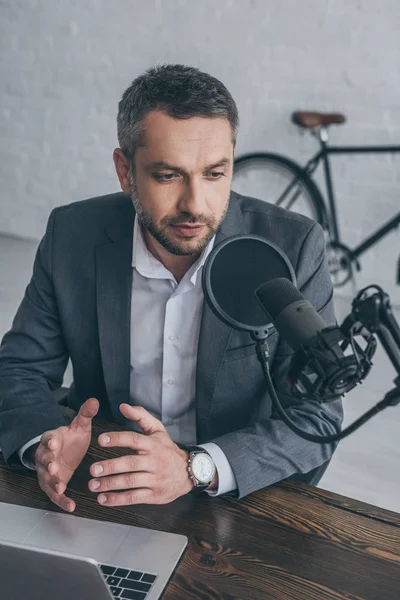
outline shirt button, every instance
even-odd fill
[[[168,339],[171,341],[174,341],[176,339],[175,336],[171,335],[171,337],[170,335]]]
[[[172,385],[173,384],[175,383],[175,380],[171,378],[167,380],[167,383]]]

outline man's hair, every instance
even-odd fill
[[[176,119],[186,119],[192,117],[226,118],[231,125],[233,142],[235,145],[239,121],[238,111],[235,101],[223,83],[214,77],[195,68],[179,64],[165,64],[150,68],[144,73],[136,78],[124,93],[119,104],[117,120],[119,145],[122,151],[133,167],[136,150],[146,144],[143,122],[144,117],[151,111],[159,110]]]

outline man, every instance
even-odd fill
[[[229,494],[238,498],[288,477],[316,483],[329,461],[336,446],[310,443],[295,435],[273,412],[251,335],[231,329],[217,319],[203,301],[200,272],[211,248],[228,236],[254,232],[279,245],[293,263],[299,288],[329,324],[335,323],[331,285],[325,260],[323,235],[320,226],[303,217],[258,200],[240,196],[230,190],[238,122],[237,106],[222,82],[193,68],[173,64],[152,68],[132,82],[119,103],[118,132],[120,147],[114,151],[114,161],[122,192],[53,209],[35,259],[33,274],[10,330],[4,337],[0,351],[0,447],[9,466],[36,468],[40,486],[50,499],[65,510],[74,511],[75,505],[65,492],[70,478],[88,450],[92,418],[97,414],[121,424],[121,431],[100,436],[100,445],[125,448],[124,456],[92,465],[89,488],[105,506],[169,502],[191,491],[195,484],[212,495]],[[291,349],[275,333],[270,340],[272,371],[283,404],[298,427],[322,436],[340,431],[343,413],[340,400],[321,406],[306,401],[300,402],[283,392],[282,382],[290,362]],[[68,425],[51,393],[60,387],[69,356],[73,364],[74,382],[68,393],[68,405],[79,413]]]

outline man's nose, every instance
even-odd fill
[[[184,213],[188,213],[194,216],[200,216],[206,212],[206,200],[205,191],[201,181],[193,179],[188,182],[185,187],[180,196],[178,204],[178,210]]]

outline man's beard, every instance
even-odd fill
[[[214,217],[207,217],[204,215],[194,216],[189,213],[183,212],[173,217],[165,217],[161,220],[160,224],[156,224],[151,216],[143,207],[140,202],[134,182],[132,177],[130,178],[131,188],[131,197],[140,225],[145,229],[170,253],[177,256],[185,256],[199,254],[203,251],[222,224],[228,209],[229,201],[229,196],[228,196],[223,213],[219,221]],[[183,223],[188,224],[200,224],[208,226],[208,233],[198,241],[195,246],[188,248],[183,247],[169,238],[168,233],[168,227],[171,225],[178,225]]]

